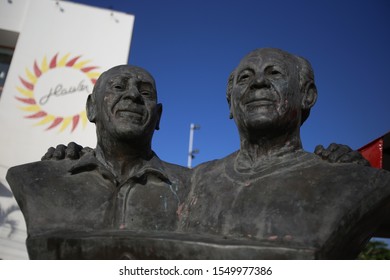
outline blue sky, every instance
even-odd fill
[[[166,161],[186,166],[190,123],[200,124],[201,129],[195,133],[194,147],[201,151],[193,161],[194,165],[210,160],[223,157],[239,148],[239,138],[234,122],[228,118],[228,109],[225,97],[226,83],[228,76],[244,55],[254,49],[264,47],[277,47],[309,59],[314,69],[319,96],[309,119],[302,128],[302,139],[305,150],[312,151],[317,143],[327,145],[333,142],[347,144],[355,149],[390,131],[389,89],[390,69],[390,5],[388,1],[371,0],[363,1],[265,1],[261,0],[215,1],[208,0],[188,1],[169,0],[163,1],[141,0],[113,1],[78,0],[72,1],[98,7],[107,8],[135,15],[135,22],[130,54],[129,63],[145,68],[155,77],[160,101],[165,105],[160,130],[155,133],[153,147],[157,154]]]

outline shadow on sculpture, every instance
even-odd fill
[[[37,259],[311,259],[354,258],[368,239],[375,233],[390,212],[390,176],[388,172],[369,168],[357,153],[342,145],[331,149],[318,148],[314,154],[303,151],[299,132],[317,98],[313,72],[309,63],[304,59],[277,49],[259,49],[247,54],[230,76],[227,95],[231,116],[235,121],[240,135],[240,150],[222,159],[205,163],[191,170],[161,161],[151,149],[151,142],[154,130],[158,128],[163,106],[158,103],[155,82],[149,73],[138,67],[125,65],[112,68],[100,76],[87,102],[87,114],[90,121],[95,123],[98,141],[96,149],[83,148],[74,143],[50,149],[43,159],[52,159],[10,168],[7,178],[25,218],[28,232],[27,246],[30,258]]]

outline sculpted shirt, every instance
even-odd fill
[[[189,170],[183,167],[167,163],[162,161],[153,153],[153,157],[149,160],[145,160],[138,166],[132,168],[132,172],[125,181],[119,182],[111,172],[92,154],[85,156],[75,165],[69,171],[74,175],[93,171],[97,172],[106,183],[113,190],[113,197],[110,201],[110,205],[105,216],[108,225],[114,229],[123,229],[147,231],[159,230],[166,231],[172,231],[176,228],[177,222],[177,213],[178,209],[183,202],[187,191],[185,180],[187,180]]]
[[[25,218],[29,236],[49,233],[53,231],[86,231],[100,229],[129,229],[137,231],[150,230],[174,230],[176,226],[178,208],[183,201],[186,194],[185,182],[188,170],[186,168],[171,164],[162,161],[154,154],[150,160],[144,162],[122,183],[117,182],[114,177],[95,156],[94,152],[90,152],[78,160],[42,161],[9,168],[7,179]]]
[[[245,170],[237,163],[238,151],[222,159],[209,162],[195,168],[191,181],[191,190],[180,217],[180,230],[183,232],[213,236],[218,236],[225,240],[233,240],[250,241],[260,245],[273,246],[271,258],[283,257],[287,249],[296,249],[296,258],[355,258],[365,240],[371,236],[384,219],[390,219],[390,172],[352,164],[338,164],[325,162],[315,155],[301,150],[265,161],[256,168]]]

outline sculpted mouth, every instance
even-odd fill
[[[138,112],[139,111],[127,110],[117,110],[116,113],[116,115],[121,116],[127,116],[142,117],[142,113]]]
[[[141,105],[130,102],[123,101],[117,103],[114,108],[114,115],[119,116],[125,116],[142,117],[144,114],[144,109]]]
[[[123,117],[141,119],[143,116],[143,111],[135,108],[120,108],[115,111],[115,115],[119,117]]]
[[[257,89],[255,90],[246,92],[244,96],[243,103],[246,106],[254,107],[269,106],[274,105],[277,101],[276,93],[272,90],[261,89]]]
[[[275,101],[273,99],[267,98],[259,98],[257,99],[252,99],[246,102],[245,101],[245,105],[256,106],[265,106],[274,105]]]

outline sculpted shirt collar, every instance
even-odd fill
[[[94,149],[84,155],[68,170],[72,175],[96,170],[101,174],[103,178],[108,180],[118,186],[121,184],[116,178],[114,174],[112,174],[106,166],[106,163],[101,161],[97,158]],[[133,171],[124,182],[126,182],[132,179],[139,180],[146,179],[146,176],[153,175],[157,177],[166,183],[171,184],[171,181],[164,167],[162,162],[153,151],[153,157],[149,160],[143,160],[141,165],[139,163],[138,168],[134,168]]]

